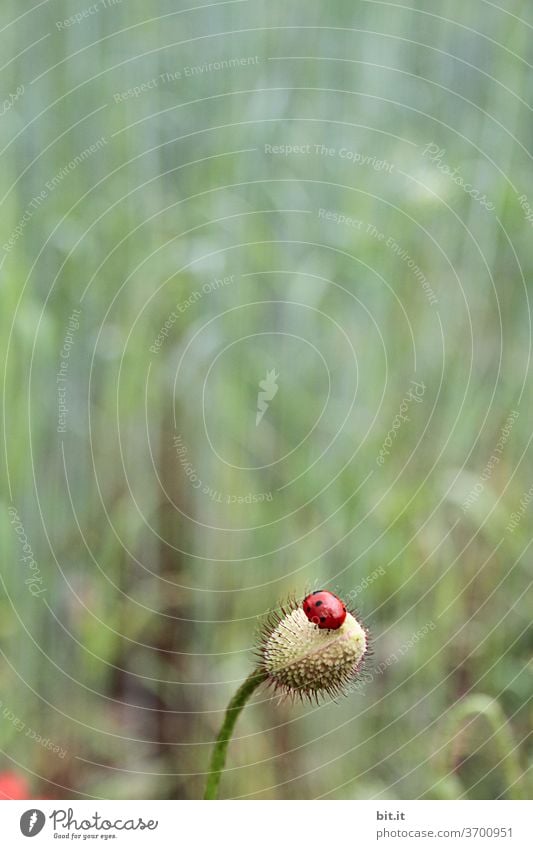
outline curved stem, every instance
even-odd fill
[[[525,774],[520,766],[518,747],[514,740],[514,736],[503,710],[497,700],[483,694],[467,696],[463,701],[456,704],[450,714],[449,722],[452,729],[457,726],[467,733],[475,718],[483,715],[493,732],[488,739],[493,742],[499,760],[494,768],[501,765],[502,772],[507,786],[507,796],[512,799],[527,799],[527,790],[525,784]],[[481,743],[472,753],[478,752],[481,747]],[[464,725],[466,719],[470,720]]]
[[[228,705],[223,723],[212,752],[205,792],[204,799],[217,799],[218,789],[226,759],[227,749],[238,717],[248,699],[260,683],[267,679],[267,675],[263,670],[255,669],[241,685]]]

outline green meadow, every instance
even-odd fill
[[[0,343],[3,386],[0,532],[0,769],[24,776],[34,798],[200,799],[212,743],[232,693],[251,670],[261,620],[273,607],[315,589],[330,588],[356,610],[371,634],[372,654],[348,696],[333,701],[282,700],[269,688],[258,689],[239,721],[220,790],[225,799],[516,799],[531,795],[532,395],[531,369],[533,9],[523,0],[426,3],[367,0],[281,3],[258,0],[189,4],[50,0],[27,7],[5,0],[0,10],[1,67],[0,116]]]

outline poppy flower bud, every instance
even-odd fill
[[[368,651],[368,637],[366,631],[352,613],[348,612],[341,626],[334,630],[321,629],[317,624],[310,620],[302,608],[291,604],[291,609],[271,616],[263,631],[260,654],[260,666],[268,677],[268,681],[288,695],[315,698],[327,694],[333,697],[343,694],[358,675]]]

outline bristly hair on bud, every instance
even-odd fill
[[[307,617],[301,605],[291,598],[287,603],[269,614],[261,629],[258,655],[259,667],[265,674],[265,680],[283,695],[291,697],[319,701],[322,696],[337,697],[346,693],[349,687],[357,678],[369,653],[369,639],[367,630],[353,611],[347,611],[343,624],[335,630],[321,629]]]

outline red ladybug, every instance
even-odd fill
[[[324,590],[320,590],[312,593],[305,598],[303,602],[303,609],[308,619],[317,625],[319,629],[324,629],[337,630],[344,623],[346,616],[346,607],[340,598],[328,591]]]

